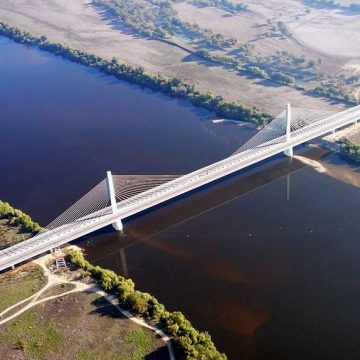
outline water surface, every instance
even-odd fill
[[[209,330],[219,349],[226,352],[230,359],[358,359],[360,352],[360,296],[358,288],[360,273],[360,198],[358,169],[330,158],[321,162],[330,173],[317,171],[298,160],[278,158],[172,203],[126,221],[124,234],[114,232],[109,228],[88,237],[82,243],[90,260],[133,278],[139,289],[152,293],[171,310],[182,310],[198,329]],[[0,38],[0,197],[25,210],[42,223],[46,224],[102,179],[109,168],[116,174],[182,174],[220,159],[232,153],[254,131],[229,125],[211,124],[211,114],[188,105],[113,79],[83,67]]]
[[[96,71],[14,43],[0,37],[0,143],[1,147],[0,158],[0,198],[11,201],[14,205],[28,212],[42,224],[46,224],[106,176],[107,169],[116,174],[183,174],[229,155],[247,138],[253,134],[254,130],[231,126],[221,126],[210,123],[213,115],[182,102],[119,81]]]

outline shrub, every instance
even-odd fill
[[[101,267],[92,265],[85,259],[80,251],[70,249],[66,251],[69,259],[74,265],[89,273],[93,277],[99,280],[102,287],[106,290],[111,290],[117,294],[120,304],[131,310],[144,315],[152,322],[166,327],[167,331],[172,335],[176,353],[178,359],[197,360],[227,360],[226,355],[219,352],[212,341],[210,335],[206,332],[198,332],[180,311],[170,312],[165,309],[164,305],[160,304],[156,298],[147,293],[143,293],[135,289],[135,286],[132,280],[126,279],[110,270],[102,269]]]
[[[341,138],[338,142],[340,146],[340,154],[348,158],[357,163],[360,163],[360,145],[355,143],[350,140],[346,138]]]
[[[271,79],[274,81],[286,84],[295,84],[295,78],[291,76],[280,72],[276,72],[271,75]]]
[[[247,69],[249,73],[257,77],[259,77],[265,79],[269,79],[269,76],[266,71],[256,66],[252,66]]]
[[[30,216],[24,213],[20,210],[13,208],[10,204],[6,202],[0,201],[0,218],[5,218],[9,220],[9,225],[16,226],[20,225],[23,231],[30,232],[34,234],[38,233],[41,229],[40,225],[32,220]]]

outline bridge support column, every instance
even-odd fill
[[[291,135],[291,109],[290,104],[287,104],[286,111],[286,142],[290,141]],[[288,149],[284,151],[284,154],[287,156],[292,157],[293,155],[293,147],[289,147]]]
[[[117,211],[117,205],[116,200],[114,187],[113,182],[112,175],[110,171],[107,171],[107,186],[108,194],[109,196],[112,209],[112,212],[115,214]],[[118,219],[112,224],[113,228],[117,231],[119,231],[123,230],[123,225],[121,219]]]

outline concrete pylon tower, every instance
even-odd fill
[[[117,204],[116,200],[115,193],[111,171],[107,171],[107,181],[106,181],[108,193],[110,200],[112,211],[114,215],[117,211]],[[123,225],[121,219],[118,219],[112,224],[113,228],[117,231],[122,231],[123,229]]]
[[[291,108],[290,104],[287,104],[285,114],[286,112],[286,142],[289,142],[291,138]],[[284,154],[287,156],[292,157],[293,155],[293,147],[289,147],[288,149],[284,151]]]

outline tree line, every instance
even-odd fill
[[[124,0],[92,0],[92,4],[105,8],[116,19],[120,19],[124,25],[138,34],[146,37],[155,38],[165,38],[170,35],[171,36],[177,33],[182,33],[193,40],[196,40],[203,43],[203,45],[214,48],[223,49],[235,45],[237,41],[235,38],[216,33],[208,29],[200,28],[197,24],[193,24],[183,21],[177,16],[177,12],[173,7],[171,1],[167,0],[148,0],[144,1]]]
[[[0,218],[8,220],[9,225],[14,226],[20,226],[24,232],[30,232],[36,235],[41,229],[40,225],[32,220],[30,216],[22,212],[21,210],[13,208],[8,202],[4,202],[0,200]]]
[[[215,55],[205,49],[201,49],[193,53],[196,55],[208,61],[228,67],[236,70],[241,71],[249,75],[262,79],[269,79],[277,83],[289,85],[294,85],[296,82],[295,78],[291,75],[278,71],[271,70],[269,71],[266,70],[249,62],[248,64],[242,65],[238,60],[231,56],[223,55]]]
[[[257,108],[235,101],[226,100],[223,96],[217,95],[210,91],[206,92],[198,90],[195,86],[187,83],[178,78],[174,78],[160,74],[155,74],[145,71],[143,67],[133,67],[127,64],[119,63],[117,59],[107,60],[98,56],[79,50],[75,49],[63,44],[50,42],[45,36],[38,37],[34,36],[30,33],[11,26],[3,22],[0,22],[0,34],[8,37],[20,43],[37,46],[38,48],[86,66],[93,67],[106,74],[114,76],[119,79],[127,81],[162,93],[169,96],[189,101],[193,105],[203,108],[214,113],[219,117],[248,122],[256,124],[264,124],[270,121],[271,117]]]
[[[142,315],[148,322],[157,327],[161,328],[173,337],[174,350],[176,354],[176,358],[180,360],[227,360],[226,355],[219,352],[207,332],[200,332],[193,327],[189,320],[179,311],[170,312],[152,295],[136,290],[134,282],[130,279],[126,279],[112,271],[93,265],[86,260],[81,252],[77,250],[71,249],[67,251],[69,261],[83,271],[83,276],[90,276],[98,281],[104,290],[113,294],[118,298],[120,305],[124,308]]]
[[[360,145],[344,137],[345,138],[341,138],[338,142],[340,147],[340,154],[347,158],[348,158],[357,163],[360,163]]]
[[[216,7],[223,10],[231,12],[233,14],[235,14],[241,11],[244,11],[248,9],[248,5],[241,3],[236,3],[230,0],[192,0],[192,2],[191,3],[197,6],[202,7]]]

